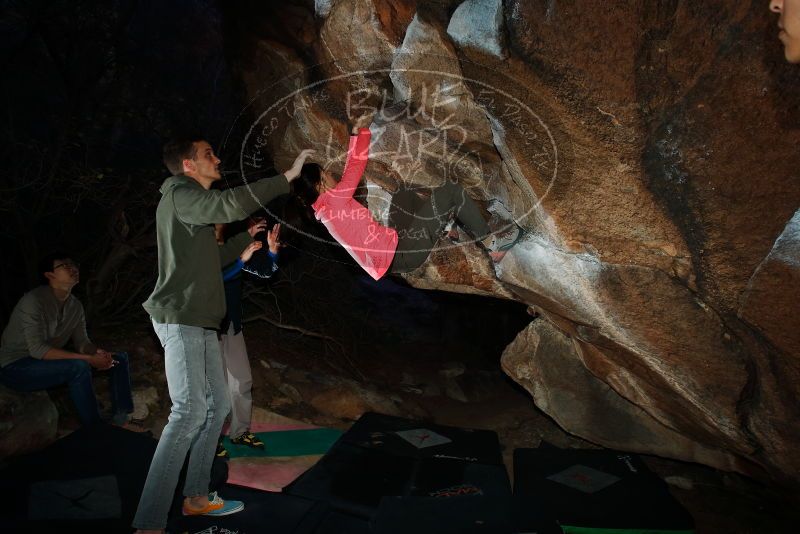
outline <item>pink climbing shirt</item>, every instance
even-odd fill
[[[336,187],[321,194],[312,206],[314,210],[316,218],[322,222],[331,234],[369,275],[376,280],[380,279],[389,269],[394,257],[398,241],[397,232],[393,229],[382,225],[374,220],[370,211],[354,199],[353,196],[368,162],[371,133],[369,129],[361,128],[358,135],[350,136],[347,159],[341,180]]]

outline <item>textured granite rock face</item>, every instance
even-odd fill
[[[451,18],[447,27],[447,32],[450,37],[459,47],[466,48],[472,47],[491,55],[501,58],[505,57],[503,42],[503,9],[501,0],[467,0],[458,6]]]
[[[567,430],[599,444],[695,461],[796,484],[800,481],[800,337],[800,264],[798,247],[800,83],[796,67],[784,65],[773,19],[762,2],[659,2],[656,8],[619,0],[591,10],[574,1],[470,0],[464,1],[340,0],[288,7],[287,15],[256,11],[228,13],[238,28],[228,36],[240,52],[239,71],[253,102],[238,125],[244,172],[257,172],[269,158],[283,169],[301,148],[317,147],[317,161],[340,172],[347,143],[345,122],[371,109],[394,111],[387,123],[376,127],[367,175],[370,207],[380,217],[399,182],[424,189],[446,178],[457,180],[486,208],[493,199],[507,208],[528,234],[495,269],[483,252],[462,234],[458,247],[442,239],[426,264],[405,278],[418,287],[485,294],[524,301],[541,316],[505,351],[503,369],[530,391],[536,403]],[[283,17],[298,28],[290,37],[273,22]]]
[[[800,286],[800,208],[786,226],[769,253],[757,267],[740,299],[741,305],[738,310],[739,316],[753,325],[776,347],[795,358],[782,361],[782,366],[793,367],[793,371],[787,379],[796,381],[800,376],[797,371],[798,359],[800,355],[800,316],[797,312],[800,301],[800,294],[796,291]]]
[[[716,450],[710,450],[684,434],[669,427],[604,382],[597,379],[585,362],[587,357],[602,361],[607,360],[600,349],[572,338],[549,322],[538,320],[530,324],[504,352],[502,360],[503,370],[531,393],[537,405],[564,427],[579,435],[592,435],[593,439],[607,446],[622,449],[632,449],[653,454],[691,458],[725,469],[745,469],[749,467],[733,453],[723,454]],[[616,375],[625,372],[610,366],[610,370]]]

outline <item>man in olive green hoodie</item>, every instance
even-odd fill
[[[281,175],[224,191],[209,189],[220,178],[219,161],[208,142],[199,138],[186,138],[169,142],[164,148],[164,162],[173,175],[164,182],[160,189],[162,196],[156,211],[158,250],[158,277],[154,291],[143,306],[150,316],[165,353],[165,369],[172,406],[168,422],[163,431],[150,467],[133,525],[140,533],[163,532],[181,468],[188,452],[189,461],[184,491],[183,513],[187,515],[227,515],[244,509],[239,501],[224,501],[214,493],[209,495],[210,472],[219,434],[230,408],[216,331],[225,314],[225,301],[221,267],[232,262],[253,238],[245,232],[232,238],[223,246],[217,245],[213,224],[234,222],[245,218],[275,197],[289,192],[289,182],[297,177],[311,150],[302,151],[290,169]],[[263,224],[250,229],[251,234],[263,229]]]

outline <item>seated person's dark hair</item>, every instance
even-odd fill
[[[163,148],[163,162],[170,172],[174,175],[179,175],[183,173],[183,159],[193,159],[196,155],[196,148],[194,143],[205,140],[203,136],[195,134],[187,135],[177,136],[168,141]]]
[[[38,273],[41,285],[49,285],[49,280],[45,277],[45,273],[53,271],[56,261],[63,260],[72,259],[72,256],[68,252],[56,250],[40,258],[38,265]]]

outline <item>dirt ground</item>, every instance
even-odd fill
[[[500,371],[499,360],[501,349],[528,320],[518,308],[508,309],[504,303],[480,319],[490,329],[502,313],[511,313],[513,320],[503,319],[504,328],[496,327],[497,339],[476,341],[468,336],[443,336],[437,327],[422,335],[381,331],[379,336],[390,341],[379,345],[369,340],[345,351],[333,341],[306,336],[259,321],[244,325],[254,378],[254,405],[306,422],[345,430],[362,411],[372,410],[459,427],[489,429],[498,433],[509,475],[513,477],[513,450],[520,447],[537,447],[542,440],[562,448],[592,448],[596,446],[564,432],[555,422],[535,407],[529,395]],[[670,491],[694,516],[697,534],[777,534],[797,532],[798,506],[786,493],[738,475],[663,458],[645,457],[646,464],[669,483]],[[160,347],[147,322],[95,332],[95,340],[104,347],[127,350],[131,355],[133,389],[158,394],[158,401],[152,405],[145,421],[157,436],[165,423],[169,408]],[[71,411],[67,397],[56,395],[61,413]],[[75,424],[73,418],[61,417],[64,432]],[[104,380],[98,380],[98,397],[104,398]]]

